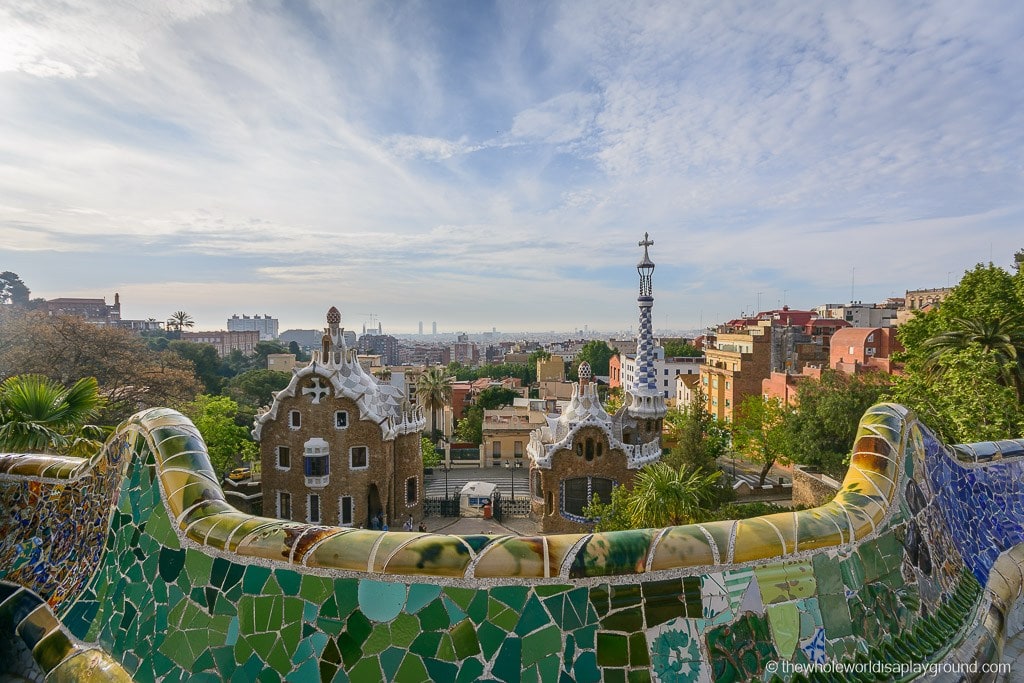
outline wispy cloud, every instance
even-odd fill
[[[206,309],[199,323],[213,327],[256,295],[291,325],[317,325],[326,299],[356,294],[393,329],[413,329],[425,301],[453,326],[503,327],[502,320],[569,320],[608,328],[631,325],[636,238],[646,230],[655,236],[657,307],[680,328],[749,309],[757,298],[807,306],[849,295],[850,272],[856,268],[857,298],[880,298],[905,288],[941,283],[988,254],[1006,259],[1019,245],[1024,117],[1024,7],[1010,1],[980,8],[953,2],[811,6],[794,2],[768,8],[717,3],[560,2],[538,7],[500,3],[372,5],[317,2],[274,7],[241,1],[114,4],[79,0],[61,3],[15,1],[0,8],[0,257],[41,295],[68,294],[86,282],[164,307]],[[230,276],[228,288],[208,276],[217,263]],[[73,266],[47,269],[46,261],[65,263],[63,255],[83,254]]]

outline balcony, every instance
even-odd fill
[[[305,485],[309,488],[323,488],[327,486],[330,478],[329,475],[315,476],[307,475],[305,478]]]

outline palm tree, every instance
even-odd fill
[[[190,328],[194,327],[194,320],[186,311],[175,311],[167,321],[167,325],[180,333],[183,328]]]
[[[926,361],[931,370],[941,373],[944,362],[954,354],[975,345],[995,360],[1000,368],[999,382],[1005,386],[1013,386],[1019,402],[1024,403],[1024,320],[1020,315],[1012,314],[991,319],[957,318],[951,320],[951,329],[930,338],[923,343],[929,354]]]
[[[446,374],[446,369],[439,367],[431,367],[421,374],[416,383],[416,395],[418,402],[431,412],[431,429],[432,437],[436,438],[437,431],[436,426],[436,416],[437,410],[442,409],[451,399],[451,380]]]
[[[92,455],[101,445],[105,429],[86,423],[96,418],[103,404],[95,377],[81,378],[70,389],[43,375],[30,374],[8,377],[0,386],[0,449],[10,452],[44,452],[51,449],[59,453],[78,455]]]
[[[715,482],[722,475],[721,471],[706,473],[702,469],[690,470],[684,466],[677,470],[663,461],[641,468],[636,475],[626,508],[633,528],[654,528],[691,523],[697,519],[700,509],[712,506],[716,496]]]

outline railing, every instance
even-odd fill
[[[328,474],[321,476],[305,476],[305,482],[306,486],[312,488],[322,488],[327,486],[330,478]]]

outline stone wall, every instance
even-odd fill
[[[804,466],[794,465],[793,471],[792,502],[794,506],[817,506],[825,504],[834,498],[840,489],[841,484],[826,475],[809,471]]]

